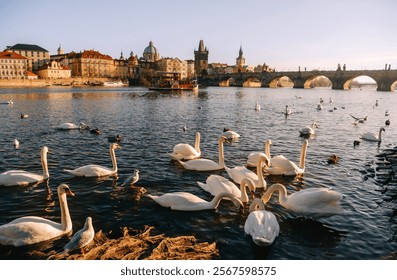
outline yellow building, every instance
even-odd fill
[[[71,70],[66,66],[62,66],[61,63],[55,61],[51,61],[51,62],[43,66],[39,69],[37,73],[40,78],[53,79],[70,78],[71,76]]]
[[[10,52],[14,52],[19,54],[27,58],[28,60],[27,70],[35,72],[36,71],[42,66],[50,61],[50,52],[36,45],[24,44],[17,44],[13,46],[6,46],[8,47],[4,51]]]
[[[183,61],[177,58],[163,58],[156,61],[156,68],[158,71],[165,72],[176,72],[180,73],[180,79],[185,79],[188,77],[187,74],[187,65],[188,65],[187,61]]]
[[[27,77],[27,69],[28,59],[25,57],[17,53],[11,52],[0,52],[0,79],[22,79]]]
[[[71,71],[71,77],[114,77],[114,63],[112,58],[108,55],[101,54],[100,52],[93,50],[86,50],[79,53],[71,52],[68,56],[68,64]]]

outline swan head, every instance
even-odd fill
[[[112,143],[110,146],[111,150],[120,149],[122,149],[122,147],[117,143]]]
[[[42,149],[42,153],[48,153],[49,151],[48,147],[47,146],[43,146]]]
[[[270,161],[271,161],[269,157],[265,154],[261,154],[258,159],[258,163],[260,162],[264,163],[265,167],[269,167],[270,165]]]
[[[255,198],[252,202],[249,208],[249,213],[254,212],[252,211],[263,210],[265,209],[265,206],[263,202],[260,198]]]
[[[219,143],[230,143],[228,139],[226,139],[228,138],[224,136],[220,136],[219,141]]]
[[[383,132],[381,131],[386,132],[385,129],[386,128],[381,127],[380,130],[380,132]]]
[[[272,145],[272,141],[269,139],[268,138],[265,142],[265,145],[267,145],[271,146]]]
[[[64,194],[71,195],[69,196],[74,196],[76,195],[72,192],[67,184],[62,184],[58,186],[58,191],[59,195]]]
[[[245,187],[249,187],[248,188],[250,191],[253,196],[255,191],[256,191],[256,187],[254,183],[251,178],[245,177],[241,182],[240,184]]]

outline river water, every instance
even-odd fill
[[[329,89],[253,88],[202,88],[198,92],[161,93],[141,88],[87,88],[50,87],[22,89],[0,88],[0,101],[13,100],[14,105],[0,105],[0,172],[15,169],[22,169],[41,173],[40,148],[44,145],[49,147],[48,159],[50,180],[37,186],[0,188],[0,225],[21,216],[36,215],[59,221],[60,215],[56,189],[60,183],[67,183],[77,196],[68,199],[75,232],[82,227],[87,216],[92,216],[95,231],[118,232],[123,226],[140,229],[147,225],[154,226],[157,233],[163,233],[167,236],[194,235],[200,241],[216,242],[220,259],[300,259],[311,260],[354,259],[371,260],[395,258],[397,246],[397,185],[378,180],[376,173],[377,155],[385,149],[395,147],[397,138],[397,118],[393,109],[397,107],[396,92],[378,92],[374,89],[339,91]],[[194,143],[196,130],[201,133],[201,149],[204,157],[218,161],[217,139],[225,126],[241,134],[241,140],[225,145],[225,162],[228,167],[244,165],[250,152],[262,150],[265,139],[272,139],[272,154],[283,154],[297,163],[303,139],[299,135],[300,128],[310,125],[314,120],[318,123],[317,135],[309,139],[305,173],[302,178],[266,176],[267,185],[277,182],[284,183],[290,193],[312,187],[329,187],[341,193],[343,214],[315,219],[300,217],[280,206],[274,196],[266,207],[277,216],[280,226],[280,234],[271,247],[265,248],[257,247],[244,232],[244,224],[249,208],[237,210],[229,201],[222,201],[217,211],[185,212],[174,211],[161,207],[138,190],[143,187],[150,195],[178,191],[188,191],[210,201],[211,196],[200,188],[196,182],[204,182],[210,174],[228,175],[225,171],[209,172],[196,172],[184,170],[178,163],[171,161],[167,155],[176,143]],[[74,178],[61,170],[93,163],[111,166],[109,154],[109,138],[121,135],[121,150],[116,151],[119,170],[118,179],[106,178],[101,180]],[[43,244],[16,248],[0,245],[0,259],[32,259],[32,250],[60,250],[67,241],[67,237]],[[84,123],[102,131],[99,135],[76,131],[59,131],[54,128],[63,122]],[[378,132],[381,125],[386,128],[381,145],[363,141],[355,148],[352,143],[365,131]],[[121,188],[121,184],[135,169],[140,169],[140,179],[135,188]],[[360,117],[368,116],[367,122],[355,126],[349,114]],[[338,164],[328,164],[327,159],[332,153],[340,157]],[[292,115],[286,119],[283,113],[287,104],[292,110]],[[324,111],[315,109],[321,97],[324,101]],[[13,138],[19,139],[20,149],[14,149]],[[255,112],[255,102],[259,102],[261,110]],[[29,114],[28,118],[20,119],[20,113]],[[392,124],[385,127],[387,117]],[[394,197],[385,189],[394,191]],[[387,109],[391,116],[384,116]],[[380,106],[374,106],[377,99]]]

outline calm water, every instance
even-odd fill
[[[335,91],[330,89],[206,88],[195,94],[191,92],[164,94],[140,88],[87,88],[0,89],[0,101],[13,100],[14,105],[0,105],[0,172],[15,169],[22,169],[41,173],[40,148],[46,144],[50,150],[48,157],[50,176],[49,182],[29,187],[1,187],[0,192],[0,225],[24,215],[36,215],[59,221],[60,214],[56,188],[61,183],[67,183],[77,196],[68,199],[75,232],[82,227],[87,216],[92,216],[95,230],[119,232],[119,228],[124,226],[140,229],[145,225],[155,226],[158,232],[167,236],[194,235],[201,241],[216,242],[222,259],[380,259],[393,257],[397,247],[397,198],[385,194],[385,188],[397,190],[397,186],[383,186],[374,174],[378,154],[384,149],[396,146],[397,118],[392,108],[397,108],[396,92],[378,92],[374,89]],[[249,211],[236,210],[230,202],[222,201],[217,211],[177,212],[161,207],[133,188],[120,188],[121,183],[136,169],[140,170],[141,179],[136,186],[146,188],[147,193],[156,194],[178,191],[189,191],[210,201],[211,196],[198,187],[196,181],[204,182],[211,173],[186,171],[166,155],[178,143],[194,144],[195,132],[200,131],[202,156],[218,161],[217,140],[224,127],[229,127],[241,134],[241,140],[225,146],[225,161],[228,166],[244,165],[250,151],[262,151],[264,139],[272,139],[272,154],[283,154],[297,163],[302,141],[298,132],[300,128],[311,124],[315,119],[320,125],[316,136],[309,140],[305,173],[303,178],[266,177],[268,184],[279,182],[285,184],[290,192],[310,187],[330,187],[343,194],[342,206],[345,214],[315,220],[301,218],[279,206],[274,196],[268,205],[268,210],[273,211],[280,221],[280,235],[270,248],[260,248],[254,245],[250,237],[244,234],[244,223]],[[116,151],[119,170],[119,178],[102,180],[73,178],[61,170],[92,163],[111,166],[108,137],[122,135],[122,149]],[[29,247],[15,248],[0,245],[0,259],[30,259],[32,250],[48,251],[61,249],[69,239],[65,238]],[[364,131],[378,132],[387,118],[391,119],[391,125],[387,127],[380,147],[375,143],[363,142],[353,149],[353,142]],[[100,135],[70,131],[58,131],[54,128],[64,122],[85,123],[102,131]],[[366,123],[354,126],[350,114],[369,117]],[[333,154],[339,155],[340,163],[330,166],[326,159]],[[294,112],[287,120],[282,113],[287,104]],[[325,99],[324,111],[315,110],[320,98]],[[20,140],[20,149],[14,150],[13,138]],[[262,108],[258,113],[254,109],[257,100]],[[28,114],[29,118],[21,120],[20,113]],[[385,117],[385,110],[391,111],[391,116]],[[214,172],[228,177],[225,171]],[[188,128],[186,132],[181,129],[185,124]],[[374,106],[377,99],[380,103],[378,107]],[[334,103],[327,103],[331,97]]]

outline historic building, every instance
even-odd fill
[[[239,51],[239,55],[236,59],[236,72],[238,73],[245,72],[244,70],[245,62],[245,58],[243,56],[243,52],[242,47],[241,45]]]
[[[55,79],[70,78],[71,76],[71,71],[68,66],[64,66],[59,62],[55,61],[51,61],[51,62],[42,66],[37,72],[37,73],[40,78],[51,79]]]
[[[112,58],[108,55],[101,54],[100,52],[93,50],[86,50],[79,53],[71,52],[68,56],[68,64],[71,70],[71,75],[78,77],[114,77],[114,63]]]
[[[125,79],[128,78],[129,73],[128,64],[128,60],[123,57],[123,53],[121,51],[121,55],[119,59],[115,59],[113,60],[114,66],[114,70],[112,76],[115,78]]]
[[[36,45],[24,44],[17,44],[13,46],[7,46],[7,48],[3,51],[10,52],[14,52],[19,54],[27,58],[28,60],[27,70],[35,72],[36,71],[42,66],[50,61],[50,52],[41,47]]]
[[[194,50],[195,71],[196,75],[200,75],[204,73],[208,67],[208,56],[209,52],[207,48],[203,46],[205,45],[204,44],[203,40],[200,40],[198,50]]]
[[[28,59],[25,57],[17,53],[11,52],[0,52],[0,79],[19,79],[26,78],[27,76]]]
[[[187,61],[183,61],[177,58],[163,58],[156,61],[156,69],[157,71],[166,72],[178,72],[180,75],[180,79],[185,79],[188,77],[187,74]]]

